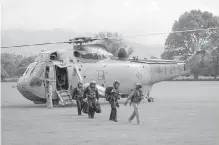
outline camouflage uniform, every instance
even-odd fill
[[[85,89],[84,94],[84,98],[87,98],[89,108],[88,115],[89,118],[94,118],[95,113],[95,109],[97,102],[99,99],[98,89],[96,87],[96,82],[94,81],[92,81],[89,86]]]
[[[119,88],[118,88],[120,83],[118,83],[120,82],[116,80],[113,85],[113,87],[110,97],[109,102],[111,105],[111,112],[109,120],[113,120],[113,121],[117,122],[117,108],[115,107],[119,107],[118,99],[120,99],[119,96],[120,92],[119,94]],[[118,84],[118,86],[115,85]]]
[[[81,113],[84,101],[83,100],[84,91],[83,86],[79,86],[84,84],[81,82],[79,82],[77,87],[74,89],[72,97],[76,99],[77,105],[78,115],[81,115]]]
[[[126,99],[125,105],[127,105],[128,101],[131,100],[130,105],[133,105],[134,109],[133,113],[132,114],[128,120],[129,120],[130,123],[134,118],[136,115],[137,123],[140,124],[139,111],[139,105],[141,101],[143,98],[143,93],[141,89],[141,87],[142,87],[140,83],[139,83],[135,85],[137,86],[136,87],[128,97],[127,101]]]

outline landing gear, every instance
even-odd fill
[[[59,104],[59,100],[51,100],[53,101],[53,105],[58,105]]]
[[[154,102],[154,98],[150,97],[146,98],[148,99],[148,102]]]
[[[148,102],[154,102],[154,98],[150,97],[150,93],[148,93],[146,98],[148,99]]]

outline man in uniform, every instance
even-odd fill
[[[128,101],[131,100],[130,105],[132,104],[134,108],[134,110],[132,114],[128,120],[129,120],[130,123],[134,118],[136,115],[137,123],[138,124],[142,124],[140,123],[139,114],[139,109],[138,107],[140,103],[143,98],[143,93],[141,89],[142,88],[142,84],[140,83],[136,83],[136,87],[135,88],[128,97],[124,105],[127,105]]]
[[[79,81],[76,88],[73,90],[73,94],[72,97],[76,99],[77,105],[78,115],[81,115],[82,107],[84,102],[83,99],[84,90],[83,87],[83,83],[80,81]]]
[[[116,122],[118,121],[117,118],[117,108],[115,107],[119,107],[118,99],[120,99],[119,97],[120,93],[119,92],[119,88],[120,82],[117,80],[115,80],[113,84],[113,88],[109,97],[111,98],[109,98],[109,102],[111,105],[111,112],[109,120],[112,120]]]
[[[84,98],[87,98],[89,108],[88,115],[89,118],[94,118],[95,110],[95,109],[97,102],[99,99],[98,89],[96,87],[96,83],[93,79],[93,81],[91,81],[89,86],[85,89],[84,94]]]
[[[46,67],[45,78],[45,89],[46,93],[45,91],[47,103],[47,107],[51,109],[52,107],[53,109],[52,95],[52,87],[51,80],[49,80],[49,67]]]

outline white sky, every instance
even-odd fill
[[[88,32],[111,31],[116,31],[121,33],[124,35],[131,35],[144,34],[152,32],[170,32],[173,22],[183,13],[187,10],[196,9],[207,10],[211,12],[215,15],[219,15],[219,0],[2,0],[2,30],[14,29],[31,30],[50,30],[56,28],[71,30],[77,32]],[[146,36],[148,37],[134,38],[138,41],[146,43],[163,43],[166,36]]]

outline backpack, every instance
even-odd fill
[[[113,89],[113,87],[107,87],[105,91],[105,93],[106,101],[110,101],[111,97],[111,93]]]

